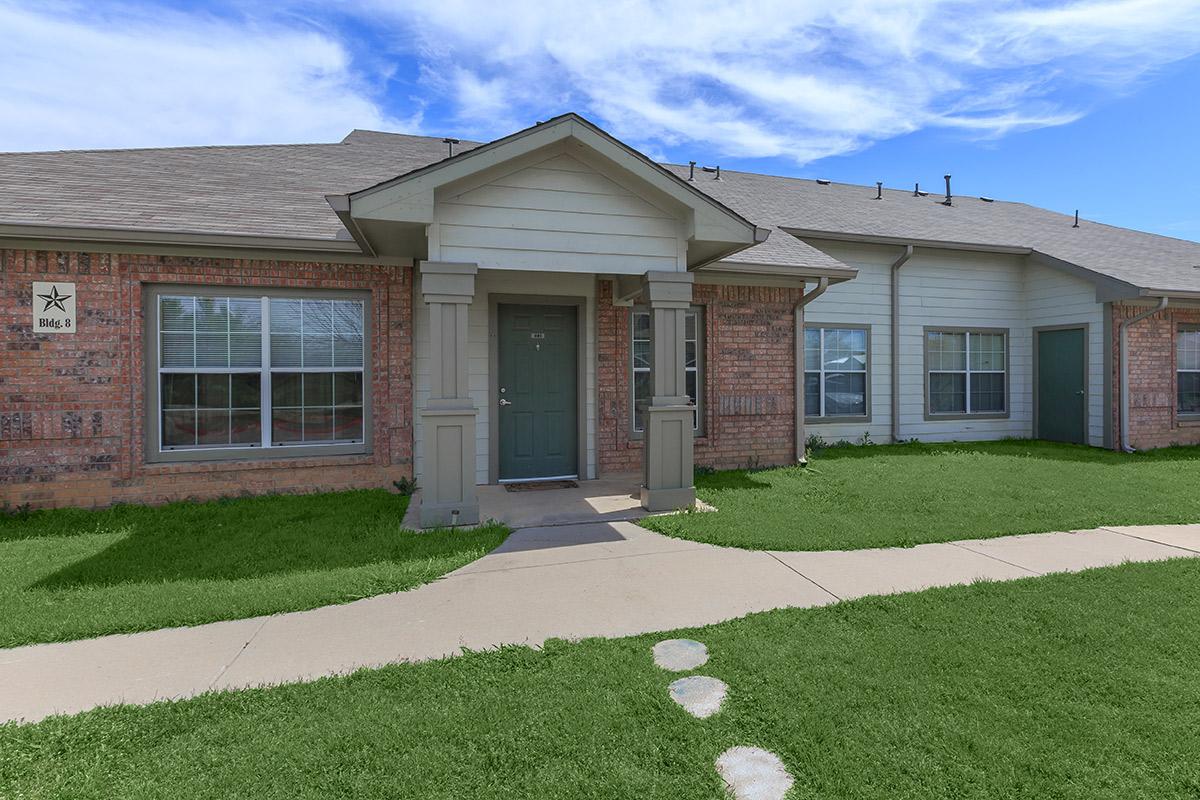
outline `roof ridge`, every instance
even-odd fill
[[[182,145],[174,146],[116,148],[79,148],[54,150],[12,151],[0,151],[0,156],[17,155],[46,155],[92,153],[108,153],[181,151],[185,150],[196,151],[217,150],[282,148],[291,147],[327,147],[343,145],[343,141],[333,142],[273,143],[263,144]]]

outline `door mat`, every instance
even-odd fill
[[[550,481],[540,481],[504,484],[505,488],[508,492],[519,492],[534,491],[554,489],[561,489],[578,488],[578,483],[573,480],[554,480]]]

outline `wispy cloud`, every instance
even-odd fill
[[[320,141],[337,140],[353,127],[410,128],[420,124],[420,104],[397,116],[387,114],[373,98],[370,83],[351,69],[351,59],[342,43],[317,30],[148,8],[120,7],[99,11],[93,6],[48,3],[26,8],[0,2],[0,29],[5,32],[0,65],[0,150],[222,143]]]
[[[473,138],[497,137],[563,110],[580,110],[648,153],[689,145],[715,156],[785,158],[800,164],[861,149],[878,141],[935,127],[982,139],[1071,122],[1164,65],[1200,52],[1200,4],[1193,0],[840,0],[614,0],[604,3],[546,3],[542,0],[361,0],[336,6],[304,0],[258,5],[247,0],[214,0],[225,13],[62,0],[23,7],[0,0],[0,29],[6,33],[0,61],[0,149],[334,140],[354,126],[417,132],[428,107],[440,131]]]
[[[1128,88],[1144,74],[1200,51],[1200,5],[1192,0],[1089,0],[1054,3],[1008,0],[985,4],[960,0],[750,0],[738,4],[708,0],[618,0],[608,3],[546,4],[540,0],[510,0],[500,3],[471,0],[367,0],[357,7],[376,24],[397,31],[396,41],[425,43],[417,49],[425,71],[452,100],[458,123],[475,136],[497,136],[569,107],[593,114],[620,136],[649,149],[692,141],[715,153],[739,157],[787,157],[799,163],[853,151],[880,140],[931,127],[951,128],[980,139],[1071,122],[1087,112],[1101,95]]]

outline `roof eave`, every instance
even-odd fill
[[[347,255],[363,255],[360,245],[352,240],[324,239],[263,235],[224,234],[194,231],[175,231],[95,226],[71,226],[31,222],[0,222],[0,239],[15,239],[144,245],[156,244],[218,248],[318,252]]]
[[[326,201],[342,223],[344,227],[363,253],[372,256],[377,255],[376,250],[351,214],[351,203],[349,195],[325,194]]]

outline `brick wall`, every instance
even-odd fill
[[[694,287],[694,303],[704,307],[706,358],[704,435],[695,439],[695,463],[719,468],[790,463],[794,460],[794,368],[795,350],[793,308],[801,293],[799,289],[698,285]],[[630,309],[612,305],[612,282],[601,281],[597,297],[597,320],[599,408],[597,437],[600,474],[641,470],[642,442],[630,437]]]
[[[1148,449],[1179,444],[1200,444],[1200,424],[1179,419],[1177,414],[1176,333],[1180,323],[1200,323],[1200,309],[1169,308],[1153,315],[1128,328],[1130,423],[1129,443],[1137,449]],[[1145,307],[1114,304],[1112,308],[1113,386],[1119,389],[1114,391],[1111,411],[1114,431],[1120,431],[1120,394],[1119,323],[1144,311]],[[1114,446],[1119,446],[1119,437],[1114,437]]]
[[[390,485],[391,480],[412,474],[412,269],[377,266],[0,249],[0,324],[3,332],[0,353],[0,502],[46,507],[68,505],[98,506],[117,501],[157,503],[184,498],[208,498],[251,492],[296,492]],[[175,283],[213,286],[280,287],[367,290],[372,292],[373,338],[372,345],[373,451],[370,455],[150,465],[144,459],[143,285]],[[77,334],[36,334],[32,332],[32,282],[38,280],[76,282]]]

